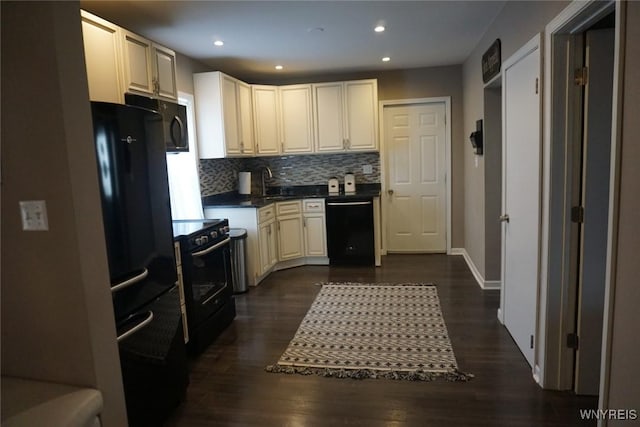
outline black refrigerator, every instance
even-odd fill
[[[128,417],[130,426],[160,426],[184,397],[188,381],[187,360],[182,326],[173,241],[162,117],[155,112],[141,108],[109,103],[91,102],[92,114],[105,235],[122,373]]]

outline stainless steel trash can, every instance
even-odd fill
[[[234,293],[245,293],[248,289],[248,281],[246,265],[246,243],[247,233],[246,229],[238,228],[231,228],[228,233],[231,240],[230,246],[231,262],[233,289]]]

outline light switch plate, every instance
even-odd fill
[[[32,200],[30,201],[20,201],[19,203],[22,221],[22,227],[24,231],[44,231],[48,230],[48,222],[46,204],[45,200]]]
[[[368,164],[367,165],[363,165],[362,168],[363,174],[371,174],[372,172],[372,165]]]

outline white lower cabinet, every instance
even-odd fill
[[[259,271],[258,275],[260,276],[268,272],[278,261],[277,252],[275,219],[273,219],[263,224],[259,225],[258,239],[259,255]]]
[[[278,235],[279,261],[286,261],[304,257],[303,223],[302,225],[302,205],[300,200],[276,203],[276,209],[278,228]]]
[[[327,257],[326,223],[326,219],[324,209],[324,199],[305,199],[303,202],[303,221],[304,231],[305,257]]]
[[[310,257],[327,257],[325,214],[304,214],[304,230],[305,252],[305,256]]]
[[[309,264],[324,265],[328,264],[326,241],[324,199],[306,199],[279,202],[259,208],[251,207],[237,207],[226,208],[208,207],[204,209],[206,219],[227,218],[231,228],[243,228],[247,230],[246,247],[247,251],[246,264],[250,285],[255,286],[272,271],[280,269]]]

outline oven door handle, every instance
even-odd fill
[[[111,287],[111,293],[116,292],[122,290],[122,289],[132,285],[139,282],[148,276],[149,271],[145,268],[142,273],[125,281],[118,283],[118,284]]]
[[[192,256],[199,257],[206,255],[219,248],[229,243],[231,239],[232,238],[228,237],[226,239],[204,250],[198,252],[194,252],[193,251]]]
[[[154,317],[153,312],[149,311],[146,318],[141,322],[138,324],[117,337],[117,342],[119,342],[134,334],[145,327],[150,324]]]

